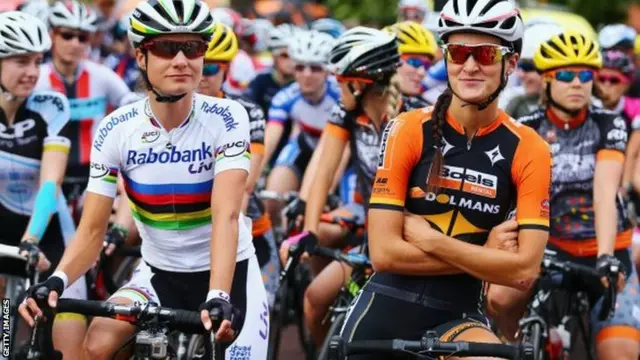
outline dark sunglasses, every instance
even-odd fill
[[[466,45],[461,44],[446,44],[442,46],[449,62],[460,65],[464,64],[470,56],[473,56],[474,60],[478,63],[485,66],[496,64],[502,60],[504,56],[513,52],[510,48],[503,46],[492,44]]]
[[[299,72],[303,72],[306,68],[309,68],[311,72],[316,73],[324,71],[324,67],[320,65],[310,65],[300,64],[296,64],[295,67],[295,71]]]
[[[206,42],[197,40],[183,41],[157,40],[159,41],[151,41],[143,44],[142,48],[148,50],[156,56],[166,59],[172,59],[181,51],[187,59],[195,59],[201,57],[203,57],[208,47]]]
[[[203,70],[202,72],[203,76],[214,76],[218,74],[221,70],[226,70],[227,66],[226,64],[214,63],[208,63],[210,64],[206,64],[203,66]]]
[[[573,81],[577,77],[581,83],[586,83],[593,80],[594,76],[594,72],[591,70],[582,70],[578,71],[566,70],[557,70],[554,75],[555,79],[559,81],[569,83]]]
[[[287,51],[286,50],[282,50],[278,52],[274,52],[273,55],[276,57],[285,58],[285,59],[290,57]]]
[[[630,82],[626,79],[622,77],[613,75],[609,76],[603,75],[598,75],[597,80],[602,83],[607,83],[607,82],[613,85],[617,85],[621,83],[626,83]]]
[[[402,60],[407,64],[417,69],[421,68],[421,67],[427,70],[431,67],[432,63],[430,60],[422,57],[412,56],[405,56],[407,57],[402,57]]]
[[[62,32],[58,32],[58,33],[64,40],[69,41],[75,38],[77,38],[80,43],[86,43],[89,39],[89,34],[83,33]]]
[[[521,71],[526,72],[531,72],[536,70],[534,63],[531,61],[521,61],[518,63],[518,67]]]

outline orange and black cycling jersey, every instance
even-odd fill
[[[265,118],[264,113],[258,104],[242,96],[227,94],[220,92],[222,97],[239,102],[245,109],[248,113],[250,126],[250,150],[252,154],[264,155],[264,148]],[[271,221],[261,201],[254,192],[250,196],[246,215],[252,219],[252,236],[256,237],[264,234],[271,229]]]
[[[593,201],[593,185],[596,161],[607,160],[623,163],[627,139],[626,123],[624,119],[609,111],[594,107],[580,113],[575,118],[566,123],[556,117],[551,110],[540,109],[530,115],[520,118],[518,122],[534,128],[550,145],[553,161],[550,206],[551,210],[550,243],[576,256],[592,256],[597,254],[597,247]],[[622,199],[618,196],[616,204],[618,214],[616,250],[629,247],[631,242],[631,230]]]
[[[363,200],[367,201],[370,197],[377,165],[382,133],[387,122],[378,128],[365,113],[360,109],[348,111],[343,108],[342,103],[335,107],[330,119],[324,130],[329,136],[333,136],[346,142],[350,140],[351,152],[352,155],[351,164],[357,171],[357,189]],[[426,101],[418,97],[402,96],[400,107],[400,112],[408,111],[414,109],[425,107],[429,105]]]
[[[501,111],[491,124],[478,130],[470,141],[460,124],[448,114],[443,129],[443,143],[444,165],[440,181],[441,189],[438,194],[426,192],[427,175],[435,152],[432,140],[431,108],[402,114],[388,125],[383,134],[379,161],[370,205],[370,209],[405,210],[423,216],[433,228],[456,239],[481,246],[485,244],[492,228],[509,218],[513,211],[521,229],[549,230],[549,208],[548,204],[551,167],[551,157],[548,145],[535,131],[514,121]],[[476,310],[481,294],[482,282],[468,274],[440,276],[409,276],[387,273],[376,273],[369,282],[370,290],[390,296],[412,299],[431,307],[469,311]]]

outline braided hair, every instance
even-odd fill
[[[446,113],[451,103],[453,96],[452,90],[448,87],[437,99],[432,112],[432,141],[435,152],[429,170],[427,178],[427,192],[438,193],[441,187],[441,175],[444,165],[444,155],[442,151],[443,139],[443,134],[446,118]]]
[[[400,90],[399,83],[399,79],[397,75],[391,76],[391,78],[388,86],[386,90],[387,96],[386,118],[391,119],[395,118],[399,113],[402,97]]]

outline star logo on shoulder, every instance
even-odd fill
[[[498,161],[503,160],[505,159],[501,153],[498,144],[495,148],[489,151],[485,151],[485,154],[490,158],[488,159],[492,162],[491,163],[493,167]]]

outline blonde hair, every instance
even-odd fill
[[[390,82],[386,90],[387,98],[387,102],[386,113],[387,119],[391,119],[395,118],[398,114],[400,110],[402,99],[400,88],[400,82],[397,73],[391,77]]]

